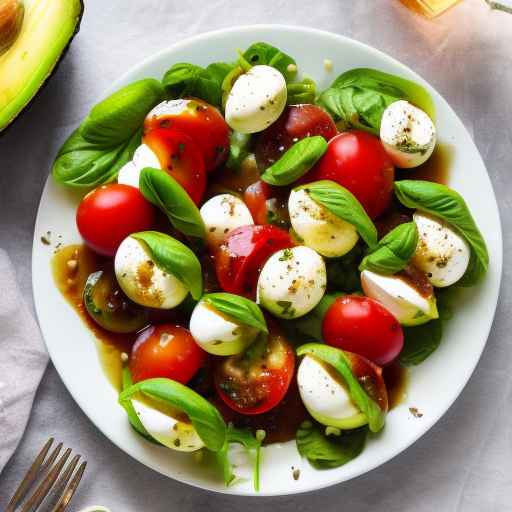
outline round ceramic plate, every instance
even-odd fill
[[[244,27],[203,34],[176,44],[139,64],[119,79],[106,94],[134,80],[146,77],[160,77],[175,62],[188,62],[204,65],[216,61],[232,61],[236,56],[236,50],[257,41],[266,41],[278,47],[295,58],[301,71],[317,80],[319,87],[324,88],[341,72],[357,67],[371,67],[408,78],[423,84],[433,96],[437,109],[438,140],[454,149],[448,184],[460,192],[466,200],[486,240],[490,255],[490,269],[482,284],[462,293],[453,319],[447,326],[442,345],[427,361],[412,370],[406,401],[389,413],[384,431],[370,439],[364,452],[353,461],[337,469],[317,471],[299,457],[294,442],[264,448],[260,495],[292,494],[318,489],[356,477],[384,463],[401,452],[429,430],[457,398],[474,370],[487,340],[497,302],[502,264],[502,240],[498,210],[489,177],[478,151],[462,123],[444,99],[422,79],[407,67],[375,49],[345,37],[306,28],[269,25]],[[40,236],[48,231],[62,236],[61,242],[65,244],[80,241],[75,225],[75,210],[80,197],[48,180],[42,195],[35,228],[33,251],[33,291],[38,318],[52,360],[66,386],[84,412],[109,439],[140,462],[174,479],[203,488],[227,493],[255,495],[250,479],[226,488],[219,474],[195,461],[193,457],[153,445],[135,434],[129,425],[124,410],[117,404],[117,394],[103,373],[91,334],[54,286],[50,265],[53,249],[41,243]],[[327,57],[333,61],[333,71],[326,72],[323,62]],[[424,415],[414,419],[408,407],[417,407]],[[300,468],[300,480],[294,481],[291,467]]]

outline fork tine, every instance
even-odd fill
[[[82,462],[71,481],[67,486],[58,502],[54,508],[51,512],[64,512],[72,498],[80,482],[87,465],[86,461]]]
[[[45,444],[24,477],[7,506],[4,512],[14,512],[17,505],[23,498],[36,478],[40,468],[42,467],[44,460],[54,441],[54,438],[50,438]]]
[[[53,510],[55,504],[58,502],[76,467],[78,463],[81,456],[77,453],[72,459],[66,467],[57,481],[52,490],[52,498],[46,506],[47,510],[52,507]]]

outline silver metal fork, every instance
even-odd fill
[[[81,456],[76,454],[66,466],[72,450],[68,447],[60,457],[59,456],[64,444],[60,443],[48,454],[55,440],[51,437],[46,443],[38,455],[15,492],[4,512],[35,512],[43,504],[46,509],[52,512],[61,512],[65,511],[77,488],[87,465],[87,461],[82,461],[76,470]],[[25,499],[31,489],[35,489],[29,498]]]

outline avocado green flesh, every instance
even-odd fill
[[[338,419],[329,417],[319,414],[312,410],[308,408],[308,411],[315,420],[324,425],[338,428],[344,430],[348,430],[360,427],[368,423],[367,417],[361,412],[349,417]]]
[[[73,36],[77,32],[83,9],[82,0],[25,0],[25,14],[21,30],[15,42],[5,53],[0,56],[0,131],[10,124],[30,101],[48,78],[59,61]]]

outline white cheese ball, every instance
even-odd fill
[[[433,294],[427,297],[420,293],[418,289],[404,279],[397,275],[382,275],[365,269],[361,274],[361,283],[365,295],[380,302],[397,320],[401,324],[407,326],[412,326],[422,324],[432,319],[438,318],[438,314],[435,297]]]
[[[332,213],[326,208],[313,200],[305,189],[296,189],[291,192],[289,197],[288,206],[291,224],[295,232],[302,240],[304,244],[326,257],[339,257],[345,255],[355,246],[359,237],[355,226],[341,219]]]
[[[306,314],[318,304],[325,292],[326,286],[326,269],[324,261],[320,255],[310,248],[305,246],[299,246],[288,249],[281,250],[272,255],[265,264],[259,276],[257,287],[257,302],[276,316],[285,319],[297,318]]]
[[[161,116],[171,116],[178,115],[183,112],[190,108],[189,103],[195,103],[192,99],[181,99],[167,100],[163,101],[154,107],[146,116],[145,121],[150,121]]]
[[[404,100],[400,100],[393,103],[386,108],[382,117],[380,129],[380,137],[387,152],[395,165],[400,168],[413,168],[423,164],[431,155],[436,145],[436,131],[434,123],[425,112]]]
[[[462,278],[469,265],[471,250],[466,241],[442,220],[421,212],[415,212],[413,219],[418,228],[419,240],[416,252],[412,259],[412,263],[418,268],[426,273],[432,285],[436,287],[444,287],[452,285]]]
[[[123,166],[120,170],[117,179],[118,183],[124,184],[139,188],[139,179],[142,168],[149,167],[160,169],[161,167],[159,160],[153,151],[145,144],[141,144],[134,153],[132,160]]]
[[[308,355],[302,359],[297,372],[297,379],[299,392],[304,405],[313,418],[324,425],[345,429],[350,429],[358,427],[367,423],[367,418],[353,402],[348,392],[346,384],[341,375],[337,375],[336,370],[312,356]]]
[[[286,106],[287,90],[285,78],[277,69],[266,65],[253,66],[247,73],[241,75],[235,82],[228,96],[225,108],[225,118],[228,125],[234,130],[240,133],[254,133],[262,131],[278,119]]]
[[[188,288],[173,275],[161,270],[152,259],[142,243],[129,235],[121,244],[116,253],[114,263],[116,278],[124,293],[132,300],[138,304],[149,307],[163,309],[170,309],[180,304],[188,294]]]
[[[201,300],[195,307],[191,315],[189,328],[192,336],[198,345],[208,353],[221,356],[225,356],[237,354],[243,351],[250,343],[254,341],[258,334],[258,329],[250,326],[240,324],[228,318],[212,306]]]
[[[200,214],[205,225],[206,230],[207,242],[213,246],[220,245],[230,231],[239,227],[254,224],[252,216],[248,208],[242,200],[234,195],[225,193],[215,196],[204,203],[200,210]]]

